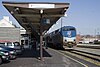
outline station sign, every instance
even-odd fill
[[[55,4],[29,4],[29,8],[55,8]]]
[[[42,22],[45,24],[50,24],[50,19],[44,18],[43,17]]]

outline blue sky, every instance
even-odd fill
[[[100,0],[2,0],[3,1],[21,1],[19,2],[23,1],[27,1],[42,2],[64,2],[68,3],[66,2],[70,3],[69,9],[68,9],[66,13],[67,15],[67,17],[63,17],[62,20],[62,22],[63,26],[68,25],[75,26],[77,30],[78,33],[83,34],[90,34],[94,35],[97,34],[98,31],[100,34],[100,12],[99,14],[100,10]],[[3,15],[7,15],[11,17],[9,18],[16,23],[13,24],[17,24],[17,23],[14,19],[2,5],[1,1],[0,2],[0,18],[1,20]],[[61,20],[59,20],[50,31],[60,28],[61,26],[60,24]]]

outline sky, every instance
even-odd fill
[[[3,8],[2,1],[12,1],[17,2],[15,1],[20,2],[26,2],[24,1],[29,2],[27,1],[32,2],[59,2],[70,3],[70,5],[66,13],[68,15],[65,17],[60,18],[56,23],[56,24],[53,25],[49,31],[50,32],[55,30],[61,27],[61,20],[62,18],[62,26],[67,26],[65,25],[70,26],[68,25],[73,26],[76,28],[77,32],[78,33],[82,35],[93,35],[100,34],[100,0],[0,0],[0,19],[2,19],[2,17],[6,15],[6,16],[10,16],[10,20],[13,21],[14,24],[18,25],[17,22],[4,7]]]

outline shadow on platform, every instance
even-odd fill
[[[40,57],[40,50],[32,49],[24,49],[21,55],[18,55],[18,58],[36,58]],[[52,57],[44,48],[43,50],[43,57]]]

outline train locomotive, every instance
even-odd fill
[[[76,42],[76,31],[75,27],[71,26],[65,26],[52,32],[48,34],[47,33],[46,40],[48,41],[46,41],[49,47],[50,46],[51,46],[59,48],[68,49],[72,49],[77,45]]]

